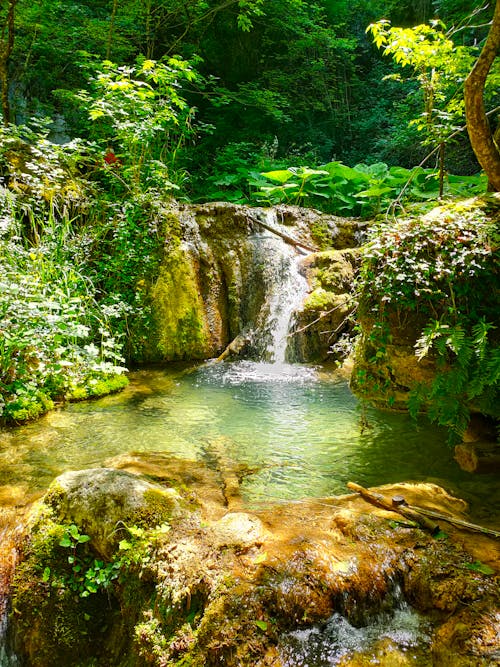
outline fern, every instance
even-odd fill
[[[384,324],[407,313],[414,313],[418,321],[425,321],[415,345],[415,356],[420,361],[427,357],[435,363],[437,373],[432,382],[414,387],[409,394],[407,407],[413,417],[425,408],[431,420],[449,429],[451,443],[460,438],[467,427],[471,410],[484,412],[500,418],[499,386],[500,382],[500,355],[497,329],[493,323],[498,313],[497,273],[499,245],[492,240],[498,238],[500,203],[488,199],[488,205],[481,209],[478,205],[462,206],[459,214],[439,214],[434,218],[426,217],[380,224],[365,249],[361,273],[362,288],[359,311],[374,319],[372,347],[376,350],[383,348],[384,342],[376,333]]]

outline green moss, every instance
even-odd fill
[[[144,492],[145,505],[140,508],[131,519],[131,523],[139,525],[149,529],[169,521],[172,517],[172,513],[176,506],[177,493],[175,497],[166,489],[165,491],[152,489]]]
[[[104,375],[98,378],[91,378],[82,384],[72,388],[66,395],[66,400],[73,401],[85,400],[89,398],[96,398],[120,391],[126,387],[129,383],[128,378],[122,374],[116,374],[112,375]]]
[[[345,301],[345,297],[333,293],[321,288],[317,288],[309,294],[303,305],[303,312],[312,311],[327,311],[334,307],[341,301]]]
[[[332,236],[332,232],[328,223],[325,219],[320,218],[311,224],[310,229],[311,237],[316,245],[322,250],[326,250],[326,249],[331,247],[333,242]]]
[[[3,411],[2,418],[7,422],[12,422],[19,423],[33,420],[37,418],[54,407],[54,402],[43,392],[37,391],[31,394],[26,393],[11,400],[6,402]]]
[[[160,355],[164,360],[195,359],[205,358],[207,354],[208,334],[203,303],[200,293],[194,268],[187,254],[181,248],[177,248],[170,255],[162,267],[159,278],[152,291],[152,307],[155,330],[152,334],[154,349],[149,350],[153,357]]]
[[[103,592],[84,598],[78,596],[67,583],[72,572],[68,556],[73,556],[73,550],[62,547],[60,543],[68,527],[55,522],[52,507],[58,493],[57,489],[53,489],[54,498],[47,504],[40,505],[37,512],[32,517],[33,524],[29,540],[24,547],[24,559],[17,565],[12,590],[12,612],[15,616],[15,634],[21,639],[25,654],[21,657],[34,667],[66,667],[92,664],[91,657],[98,655],[112,612],[111,597]]]

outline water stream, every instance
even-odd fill
[[[390,665],[407,665],[410,658],[413,665],[430,667],[433,663],[428,651],[430,640],[430,625],[405,602],[400,587],[395,585],[392,595],[393,605],[391,611],[369,615],[362,624],[352,625],[345,617],[338,613],[333,614],[324,624],[301,630],[291,632],[281,638],[280,645],[280,653],[284,667],[334,667],[343,663],[346,658],[355,660],[350,665],[357,665],[355,658],[359,657],[360,665],[368,664],[362,659],[371,656],[370,664],[383,665],[385,657]]]
[[[163,370],[141,371],[131,374],[131,386],[122,393],[91,402],[77,403],[50,413],[35,423],[0,431],[0,505],[4,507],[21,505],[43,492],[56,476],[69,469],[87,468],[102,465],[111,457],[130,451],[162,451],[182,458],[207,462],[215,445],[229,460],[256,468],[256,473],[246,478],[242,491],[248,507],[270,502],[346,493],[346,482],[351,480],[369,486],[406,480],[427,480],[443,485],[471,502],[473,515],[487,517],[500,511],[500,499],[495,476],[473,476],[460,470],[446,444],[446,433],[423,420],[416,426],[407,415],[362,407],[351,393],[345,380],[335,374],[307,366],[241,361],[184,368],[172,366]]]
[[[300,273],[300,262],[303,257],[294,247],[286,244],[278,237],[268,232],[258,234],[254,251],[255,260],[263,264],[262,278],[265,284],[267,299],[257,324],[258,341],[256,346],[259,352],[259,359],[278,364],[285,362],[288,342],[288,334],[295,311],[300,308],[309,289],[306,277]],[[275,211],[269,210],[266,221],[270,226],[277,226]]]

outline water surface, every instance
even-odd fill
[[[336,374],[298,365],[235,362],[131,373],[131,386],[122,393],[95,401],[75,404],[49,414],[35,423],[0,432],[0,504],[18,503],[21,497],[42,492],[56,476],[67,470],[100,466],[113,456],[132,451],[157,451],[214,465],[219,461],[249,465],[255,472],[244,479],[243,492],[246,504],[254,506],[274,500],[297,500],[301,498],[344,494],[348,480],[369,486],[395,482],[425,480],[437,483],[471,502],[473,514],[485,518],[500,513],[500,500],[495,477],[471,475],[460,470],[446,444],[446,433],[423,420],[416,426],[408,415],[366,408],[352,395],[345,381]]]

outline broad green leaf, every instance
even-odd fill
[[[379,197],[393,190],[391,187],[385,186],[373,186],[361,192],[357,193],[357,196],[362,197]]]
[[[366,174],[354,168],[349,167],[339,162],[332,162],[321,166],[322,169],[327,171],[332,177],[339,176],[347,180],[355,180],[368,181],[368,178]]]
[[[66,547],[70,547],[72,546],[72,542],[69,536],[70,535],[65,534],[61,539],[59,542],[59,546]]]
[[[268,623],[264,621],[259,620],[255,620],[257,621],[254,621],[255,625],[261,630],[265,632],[266,631],[268,627]]]
[[[476,562],[466,564],[465,566],[468,570],[479,572],[486,575],[491,575],[495,573],[495,570],[489,566],[479,561],[474,561]]]
[[[280,183],[285,183],[295,175],[291,171],[287,169],[288,170],[279,170],[267,172],[261,172],[261,174],[271,180],[276,181]]]

